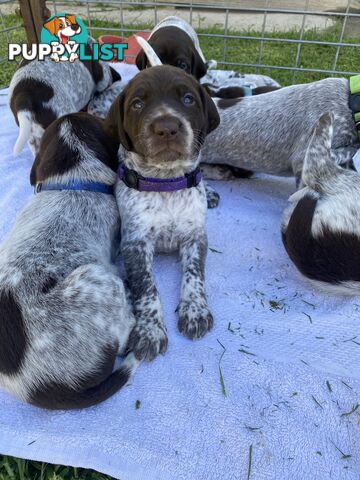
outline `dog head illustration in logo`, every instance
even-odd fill
[[[88,36],[86,27],[80,18],[74,15],[66,13],[59,13],[50,18],[43,24],[43,28],[41,32],[41,42],[51,44],[53,52],[50,57],[54,62],[65,61],[73,62],[80,57],[78,54],[79,43],[87,43]]]
[[[69,38],[80,33],[81,29],[80,25],[76,21],[75,15],[68,15],[60,17],[55,17],[45,23],[44,22],[44,27],[54,36],[58,37],[60,43],[65,44],[69,43]]]

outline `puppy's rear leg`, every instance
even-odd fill
[[[44,132],[44,128],[40,127],[42,126],[35,122],[33,122],[32,127],[31,134],[28,142],[30,150],[31,150],[35,158],[40,148],[40,143]]]
[[[178,308],[179,318],[178,325],[179,331],[189,338],[194,339],[204,336],[213,326],[213,317],[208,308],[205,290],[205,282],[204,273],[208,244],[206,234],[204,230],[196,230],[180,245],[180,254],[183,268],[183,272],[180,303]]]
[[[125,264],[128,282],[132,297],[136,324],[130,335],[127,349],[133,352],[138,360],[152,360],[160,353],[165,353],[168,341],[166,333],[166,328],[164,323],[161,302],[152,275],[152,266],[153,262],[154,246],[152,240],[129,240],[123,239],[121,248]]]
[[[346,147],[341,147],[331,150],[330,153],[331,157],[335,163],[342,167],[346,169],[356,170],[354,166],[353,159],[354,155],[357,153],[359,146],[350,146]]]
[[[249,170],[241,168],[230,166],[232,165],[220,164],[211,164],[201,163],[201,169],[204,175],[205,179],[218,180],[232,180],[236,178],[248,178],[252,176],[253,172]]]

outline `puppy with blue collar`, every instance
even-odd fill
[[[127,299],[123,284],[113,264],[114,256],[113,248],[119,234],[119,213],[113,191],[117,165],[116,155],[117,147],[106,134],[101,121],[85,113],[66,115],[52,123],[45,132],[31,172],[31,182],[37,192],[17,218],[14,226],[0,249],[0,386],[24,401],[47,409],[74,409],[88,407],[106,399],[123,387],[138,366],[138,362],[131,352],[114,372],[115,355],[124,353],[130,332],[136,323]]]
[[[113,104],[105,121],[108,133],[121,144],[119,155],[121,162],[115,191],[121,218],[121,250],[132,295],[136,324],[131,333],[128,346],[138,359],[152,360],[160,353],[165,353],[168,343],[160,298],[155,285],[152,272],[154,253],[179,251],[183,270],[179,305],[177,310],[179,315],[178,328],[186,336],[191,339],[201,338],[213,327],[213,318],[208,306],[205,290],[205,262],[207,251],[206,216],[207,206],[206,193],[199,168],[200,150],[207,134],[219,125],[219,116],[212,100],[205,90],[193,77],[176,67],[159,65],[143,71],[133,78]]]

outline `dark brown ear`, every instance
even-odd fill
[[[207,118],[207,129],[205,130],[205,134],[209,134],[209,133],[217,128],[220,123],[220,119],[218,111],[214,102],[210,96],[207,92],[203,86],[199,86],[200,90],[200,95],[202,100],[205,117]]]
[[[207,65],[204,63],[197,50],[194,48],[192,56],[192,60],[191,71],[192,75],[196,77],[198,80],[204,76],[207,72]]]
[[[136,58],[136,65],[137,67],[140,71],[146,68],[147,66],[147,58],[143,50],[141,50],[138,54]]]
[[[30,179],[31,185],[36,185],[36,183],[43,181],[49,177],[57,175],[62,175],[78,164],[80,160],[79,155],[60,138],[55,132],[51,131],[52,135],[42,138],[39,152],[36,157],[30,173]]]
[[[114,140],[119,143],[123,145],[126,150],[131,150],[132,144],[130,139],[124,128],[124,115],[125,91],[123,91],[114,101],[111,106],[107,116],[105,119],[105,129],[108,135]]]

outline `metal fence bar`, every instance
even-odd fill
[[[90,35],[92,36],[91,18],[90,13],[90,7],[89,2],[86,3],[87,11],[87,15],[88,27]]]
[[[298,67],[300,56],[301,48],[302,44],[300,43],[298,43],[297,48],[297,50],[295,62],[295,67]],[[306,14],[303,15],[303,16],[299,40],[302,40],[305,28],[306,16]],[[293,71],[292,79],[292,83],[295,83],[296,75],[296,71]],[[306,0],[305,10],[308,10],[309,2],[309,0]]]
[[[342,42],[343,40],[344,35],[347,21],[348,17],[346,16],[343,21],[342,27],[340,35],[339,42]],[[333,66],[333,70],[336,70],[336,67],[340,51],[341,46],[338,46],[336,51]],[[350,8],[351,2],[351,0],[348,0],[346,11],[348,13]]]
[[[18,25],[10,27],[5,28],[0,30],[0,33],[4,33],[9,32],[15,30],[21,29],[24,27],[20,24],[18,24]],[[2,17],[2,14],[0,9],[0,17]],[[2,24],[4,24],[4,22],[2,19]]]
[[[303,72],[320,73],[331,74],[335,73],[341,75],[356,75],[360,72],[346,71],[337,71],[330,69],[329,70],[325,69],[315,69],[311,68],[303,69],[299,67],[275,66],[277,65],[261,65],[249,63],[224,62],[220,61],[217,63],[226,66],[237,66],[254,67],[252,68],[259,67],[268,69],[283,70],[287,70],[292,71],[294,70]]]
[[[158,22],[157,9],[157,5],[156,0],[155,0],[154,5],[154,24],[156,25]]]
[[[350,72],[337,70],[342,47],[360,48],[360,38],[349,38],[351,43],[346,41],[345,33],[347,28],[349,19],[360,19],[360,12],[351,8],[351,0],[347,0],[346,9],[341,12],[331,11],[310,10],[310,0],[305,0],[298,10],[291,7],[292,1],[288,0],[288,8],[279,8],[271,7],[271,0],[266,0],[264,7],[233,5],[216,3],[208,5],[197,0],[176,0],[176,4],[168,0],[47,0],[47,6],[52,5],[52,13],[67,11],[76,13],[77,7],[81,7],[80,11],[88,23],[89,34],[96,36],[101,32],[110,32],[126,36],[141,29],[135,25],[139,22],[150,26],[142,31],[149,31],[151,23],[157,24],[159,19],[164,17],[162,8],[179,9],[183,18],[189,19],[190,24],[197,23],[196,18],[208,14],[213,14],[215,30],[206,31],[203,27],[198,34],[200,41],[205,38],[216,39],[222,42],[222,53],[220,42],[219,68],[240,68],[245,72],[246,67],[257,73],[261,73],[265,69],[270,70],[289,71],[287,78],[294,83],[299,72],[317,73],[327,75],[353,75],[360,72]],[[331,55],[325,64],[325,68],[301,68],[302,49],[303,45],[325,46],[334,47],[334,53],[328,51],[327,58]],[[307,31],[309,16],[316,23],[316,17],[322,17],[319,24],[324,25],[329,18],[341,22],[339,38],[322,36],[316,40],[308,40]],[[273,19],[274,14],[282,16],[287,15],[295,15],[298,35],[289,35],[296,38],[287,38],[286,30],[280,38],[272,37],[268,25]],[[286,55],[282,55],[283,61],[278,63],[290,63],[281,66],[263,64],[268,45],[271,49],[273,44],[267,42],[278,42],[278,49],[282,49],[280,45],[296,45],[296,56],[287,62]],[[232,42],[237,40],[242,41],[252,46],[254,41],[258,43],[258,51],[243,62],[234,54]],[[258,28],[253,33],[237,27],[233,15],[242,14],[257,14],[256,24]],[[0,12],[0,31],[9,42],[10,32],[22,28],[21,25],[8,26],[3,19]],[[110,23],[98,23],[96,14],[100,9],[95,7],[100,4],[108,6],[104,9],[110,22],[116,20],[116,24]],[[142,23],[142,11],[139,16],[133,11],[137,6],[149,9]],[[0,0],[0,5],[14,3],[13,0]],[[224,24],[224,28],[216,26],[217,17]],[[348,66],[343,68],[360,68],[357,62],[354,66]],[[114,16],[107,14],[114,9]],[[323,38],[335,39],[333,41],[322,40]],[[278,60],[267,60],[269,64]],[[129,28],[129,23],[133,23],[132,28]],[[0,58],[0,63],[7,60]],[[127,17],[128,11],[131,16]]]
[[[224,34],[223,54],[223,60],[226,61],[227,53],[227,45],[228,25],[229,11],[230,10],[226,9],[225,19]]]
[[[4,33],[6,37],[8,43],[12,43],[10,41],[10,37],[8,33],[10,30],[11,32],[11,27],[7,28],[5,27],[5,22],[1,9],[0,10],[0,18],[2,26],[6,28],[4,28],[1,29],[1,33]]]
[[[272,8],[267,8],[267,13],[294,14],[310,14],[315,16],[346,17],[344,16],[353,17],[360,17],[360,13],[349,12],[348,14],[342,12],[332,11],[324,11],[314,10],[308,11],[300,9],[298,10],[294,9]],[[252,7],[240,7],[234,6],[224,7],[224,5],[216,5],[198,4],[194,3],[192,8],[203,10],[224,10],[224,8],[228,8],[230,12],[235,12],[260,13],[264,13],[264,8]],[[131,1],[121,0],[124,5],[134,6],[135,5],[140,5],[144,7],[164,7],[185,8],[189,4],[179,2],[175,3],[154,1]],[[70,4],[74,6],[79,2],[74,2],[74,0],[61,0],[60,4]],[[119,0],[106,0],[106,4],[114,4],[119,5]],[[89,3],[104,3],[97,0],[85,0]]]
[[[231,34],[227,35],[227,39],[234,39],[251,40],[255,41],[264,40],[272,42],[291,43],[297,44],[298,43],[304,44],[315,45],[342,46],[351,47],[360,47],[360,43],[329,42],[325,41],[307,40],[291,39],[281,38],[265,37],[242,35],[235,35]],[[198,33],[197,35],[201,37],[224,38],[224,35],[220,34],[206,33]],[[117,27],[92,27],[92,30],[97,31],[95,30],[113,31],[117,30]],[[124,32],[135,32],[139,30],[135,28],[130,29],[124,28]],[[146,29],[142,29],[141,31],[148,32],[152,30]]]
[[[120,6],[120,16],[121,32],[121,36],[124,37],[124,17],[123,8],[123,4],[121,1]]]
[[[260,64],[262,63],[262,59],[264,39],[266,23],[267,15],[267,9],[269,4],[269,0],[266,0],[266,8],[264,11],[262,28],[261,35],[263,38],[260,42],[259,48],[259,52],[258,63]],[[258,73],[258,69],[257,68],[256,73]]]

